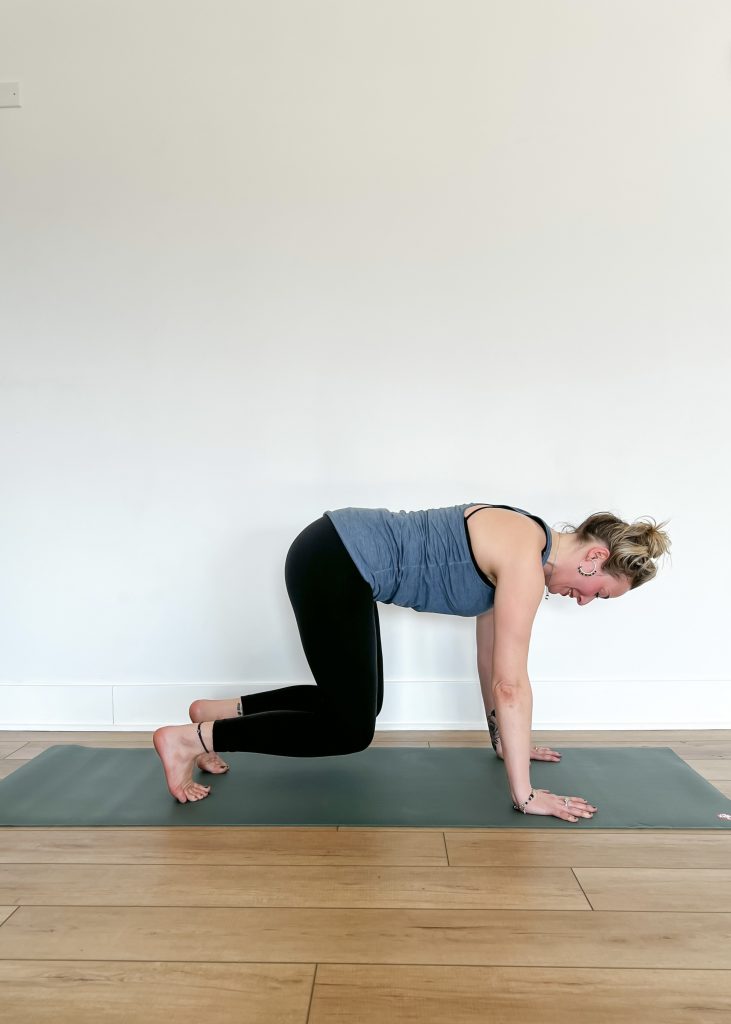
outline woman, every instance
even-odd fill
[[[595,599],[616,599],[656,576],[655,559],[669,550],[669,538],[654,521],[628,524],[607,511],[592,515],[570,533],[555,532],[539,517],[514,506],[470,503],[397,514],[386,509],[346,508],[326,512],[295,537],[285,560],[285,580],[304,648],[316,685],[297,685],[220,701],[196,700],[190,707],[191,726],[166,726],[153,733],[154,746],[162,760],[169,790],[181,802],[204,799],[211,789],[192,780],[194,766],[215,774],[229,769],[216,752],[238,750],[303,757],[343,754],[362,750],[371,743],[383,699],[383,669],[377,601],[420,610],[476,617],[478,667],[493,748],[504,760],[514,808],[522,813],[554,816],[571,821],[592,817],[597,809],[582,797],[566,797],[530,787],[529,760],[557,760],[561,755],[547,748],[530,748],[532,694],[527,669],[530,634],[543,591],[571,598],[583,606]]]

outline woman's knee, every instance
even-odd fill
[[[355,725],[351,725],[347,727],[341,727],[341,739],[342,753],[352,753],[361,751],[369,747],[373,740],[375,732],[375,721],[365,725],[361,723]]]

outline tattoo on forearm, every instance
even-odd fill
[[[487,717],[487,727],[489,730],[489,738],[492,745],[492,750],[497,752],[500,739],[500,733],[498,730],[498,720],[496,716],[494,707]]]

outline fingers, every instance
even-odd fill
[[[596,811],[597,807],[588,803],[584,798],[578,797],[568,797],[570,804],[574,805],[579,805],[579,809],[587,809],[591,811]]]
[[[531,753],[531,759],[534,760],[557,762],[561,760],[561,753],[553,750],[548,747],[542,746],[532,748]]]
[[[584,798],[573,796],[568,798],[560,797],[563,803],[563,810],[560,816],[568,820],[576,821],[579,817],[588,818],[592,818],[594,813],[597,811],[597,807],[588,803]]]
[[[574,822],[578,821],[579,816],[584,817],[592,817],[588,812],[584,813],[579,812],[578,808],[570,806],[567,806],[562,802],[557,814],[557,816],[565,820]]]

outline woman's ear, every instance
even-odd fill
[[[591,561],[589,560],[597,559],[602,564],[609,558],[610,552],[605,546],[594,546],[588,552],[585,560]]]

